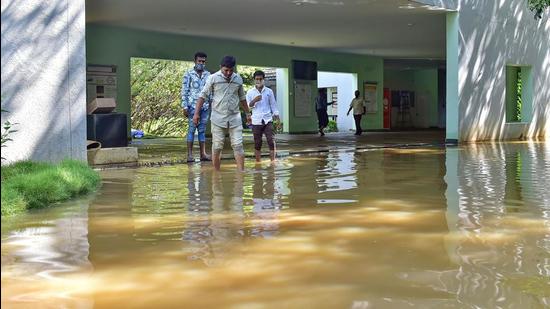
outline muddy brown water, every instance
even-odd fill
[[[102,171],[103,186],[96,194],[47,209],[2,220],[2,305],[6,308],[542,308],[550,306],[550,147],[544,143],[505,143],[443,148],[424,148],[347,151],[285,157],[272,166],[267,162],[257,165],[247,161],[246,173],[235,173],[232,161],[223,161],[221,173],[213,173],[210,164],[202,164]]]

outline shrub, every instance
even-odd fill
[[[337,123],[335,120],[329,120],[329,122],[327,128],[327,132],[338,132]]]

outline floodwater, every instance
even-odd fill
[[[464,147],[361,150],[354,152],[333,152],[282,158],[276,165],[247,163],[246,173],[235,173],[232,161],[223,161],[221,173],[213,174],[211,165],[187,165],[102,171],[103,186],[96,194],[49,209],[2,221],[2,307],[11,308],[541,308],[550,306],[550,147],[544,143],[508,143],[504,144],[478,144]]]

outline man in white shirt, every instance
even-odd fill
[[[360,91],[356,89],[355,93],[355,97],[350,104],[349,111],[348,109],[347,115],[349,116],[349,112],[353,110],[353,114],[355,122],[356,127],[356,131],[355,135],[360,135],[363,131],[361,127],[361,121],[362,115],[366,114],[366,108],[364,102],[360,97]]]
[[[200,111],[206,99],[212,97],[211,114],[212,148],[212,159],[215,170],[220,170],[221,158],[226,133],[229,133],[238,171],[244,171],[244,151],[242,137],[242,121],[239,106],[241,106],[246,113],[247,119],[247,123],[250,123],[250,114],[243,88],[243,79],[237,74],[233,72],[236,65],[236,59],[232,56],[226,56],[222,58],[219,71],[209,76],[204,87],[200,93],[196,105],[193,121],[196,126],[199,122],[200,118]]]
[[[255,154],[256,162],[260,162],[261,158],[262,135],[265,134],[270,153],[271,162],[275,160],[275,149],[273,121],[279,119],[279,113],[274,95],[272,90],[265,86],[265,73],[258,69],[253,75],[255,83],[255,87],[249,90],[246,95],[246,99],[249,105],[252,109],[252,128],[255,145]]]

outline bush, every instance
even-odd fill
[[[183,75],[195,65],[192,61],[183,61],[139,58],[132,58],[130,78],[131,90],[131,119],[132,129],[138,129],[144,131],[146,136],[151,135],[160,137],[175,136],[183,136],[187,133],[188,123],[181,106],[181,90]],[[254,86],[253,72],[261,68],[238,65],[238,71],[243,79],[245,92]],[[214,66],[210,70],[212,74],[216,71]]]
[[[165,136],[182,136],[187,130],[188,122],[184,115],[181,105],[181,86],[183,74],[193,66],[193,62],[186,62],[171,60],[145,59],[140,58],[131,58],[131,121],[133,129],[139,129],[143,131],[148,135]]]
[[[326,132],[338,132],[337,123],[335,120],[329,120],[328,127],[327,125]]]
[[[46,164],[26,161],[7,166],[2,167],[1,204],[1,212],[2,216],[10,215],[18,213],[28,209],[41,208],[46,207],[53,203],[60,202],[68,199],[97,189],[100,182],[99,174],[80,161],[66,160],[57,165]]]
[[[11,141],[13,141],[10,137],[11,134],[16,132],[18,131],[12,128],[12,127],[18,123],[11,123],[10,121],[6,121],[3,125],[3,130],[1,134],[1,148],[7,147],[7,143]],[[1,109],[2,114],[3,113],[7,113],[8,111]],[[6,158],[2,157],[0,158],[3,160]]]
[[[283,122],[282,122],[279,120],[275,120],[273,123],[274,133],[283,133]]]
[[[188,127],[188,120],[184,117],[161,117],[157,119],[154,119],[144,122],[142,126],[144,132],[146,136],[150,136],[173,137],[180,137],[187,133]]]

